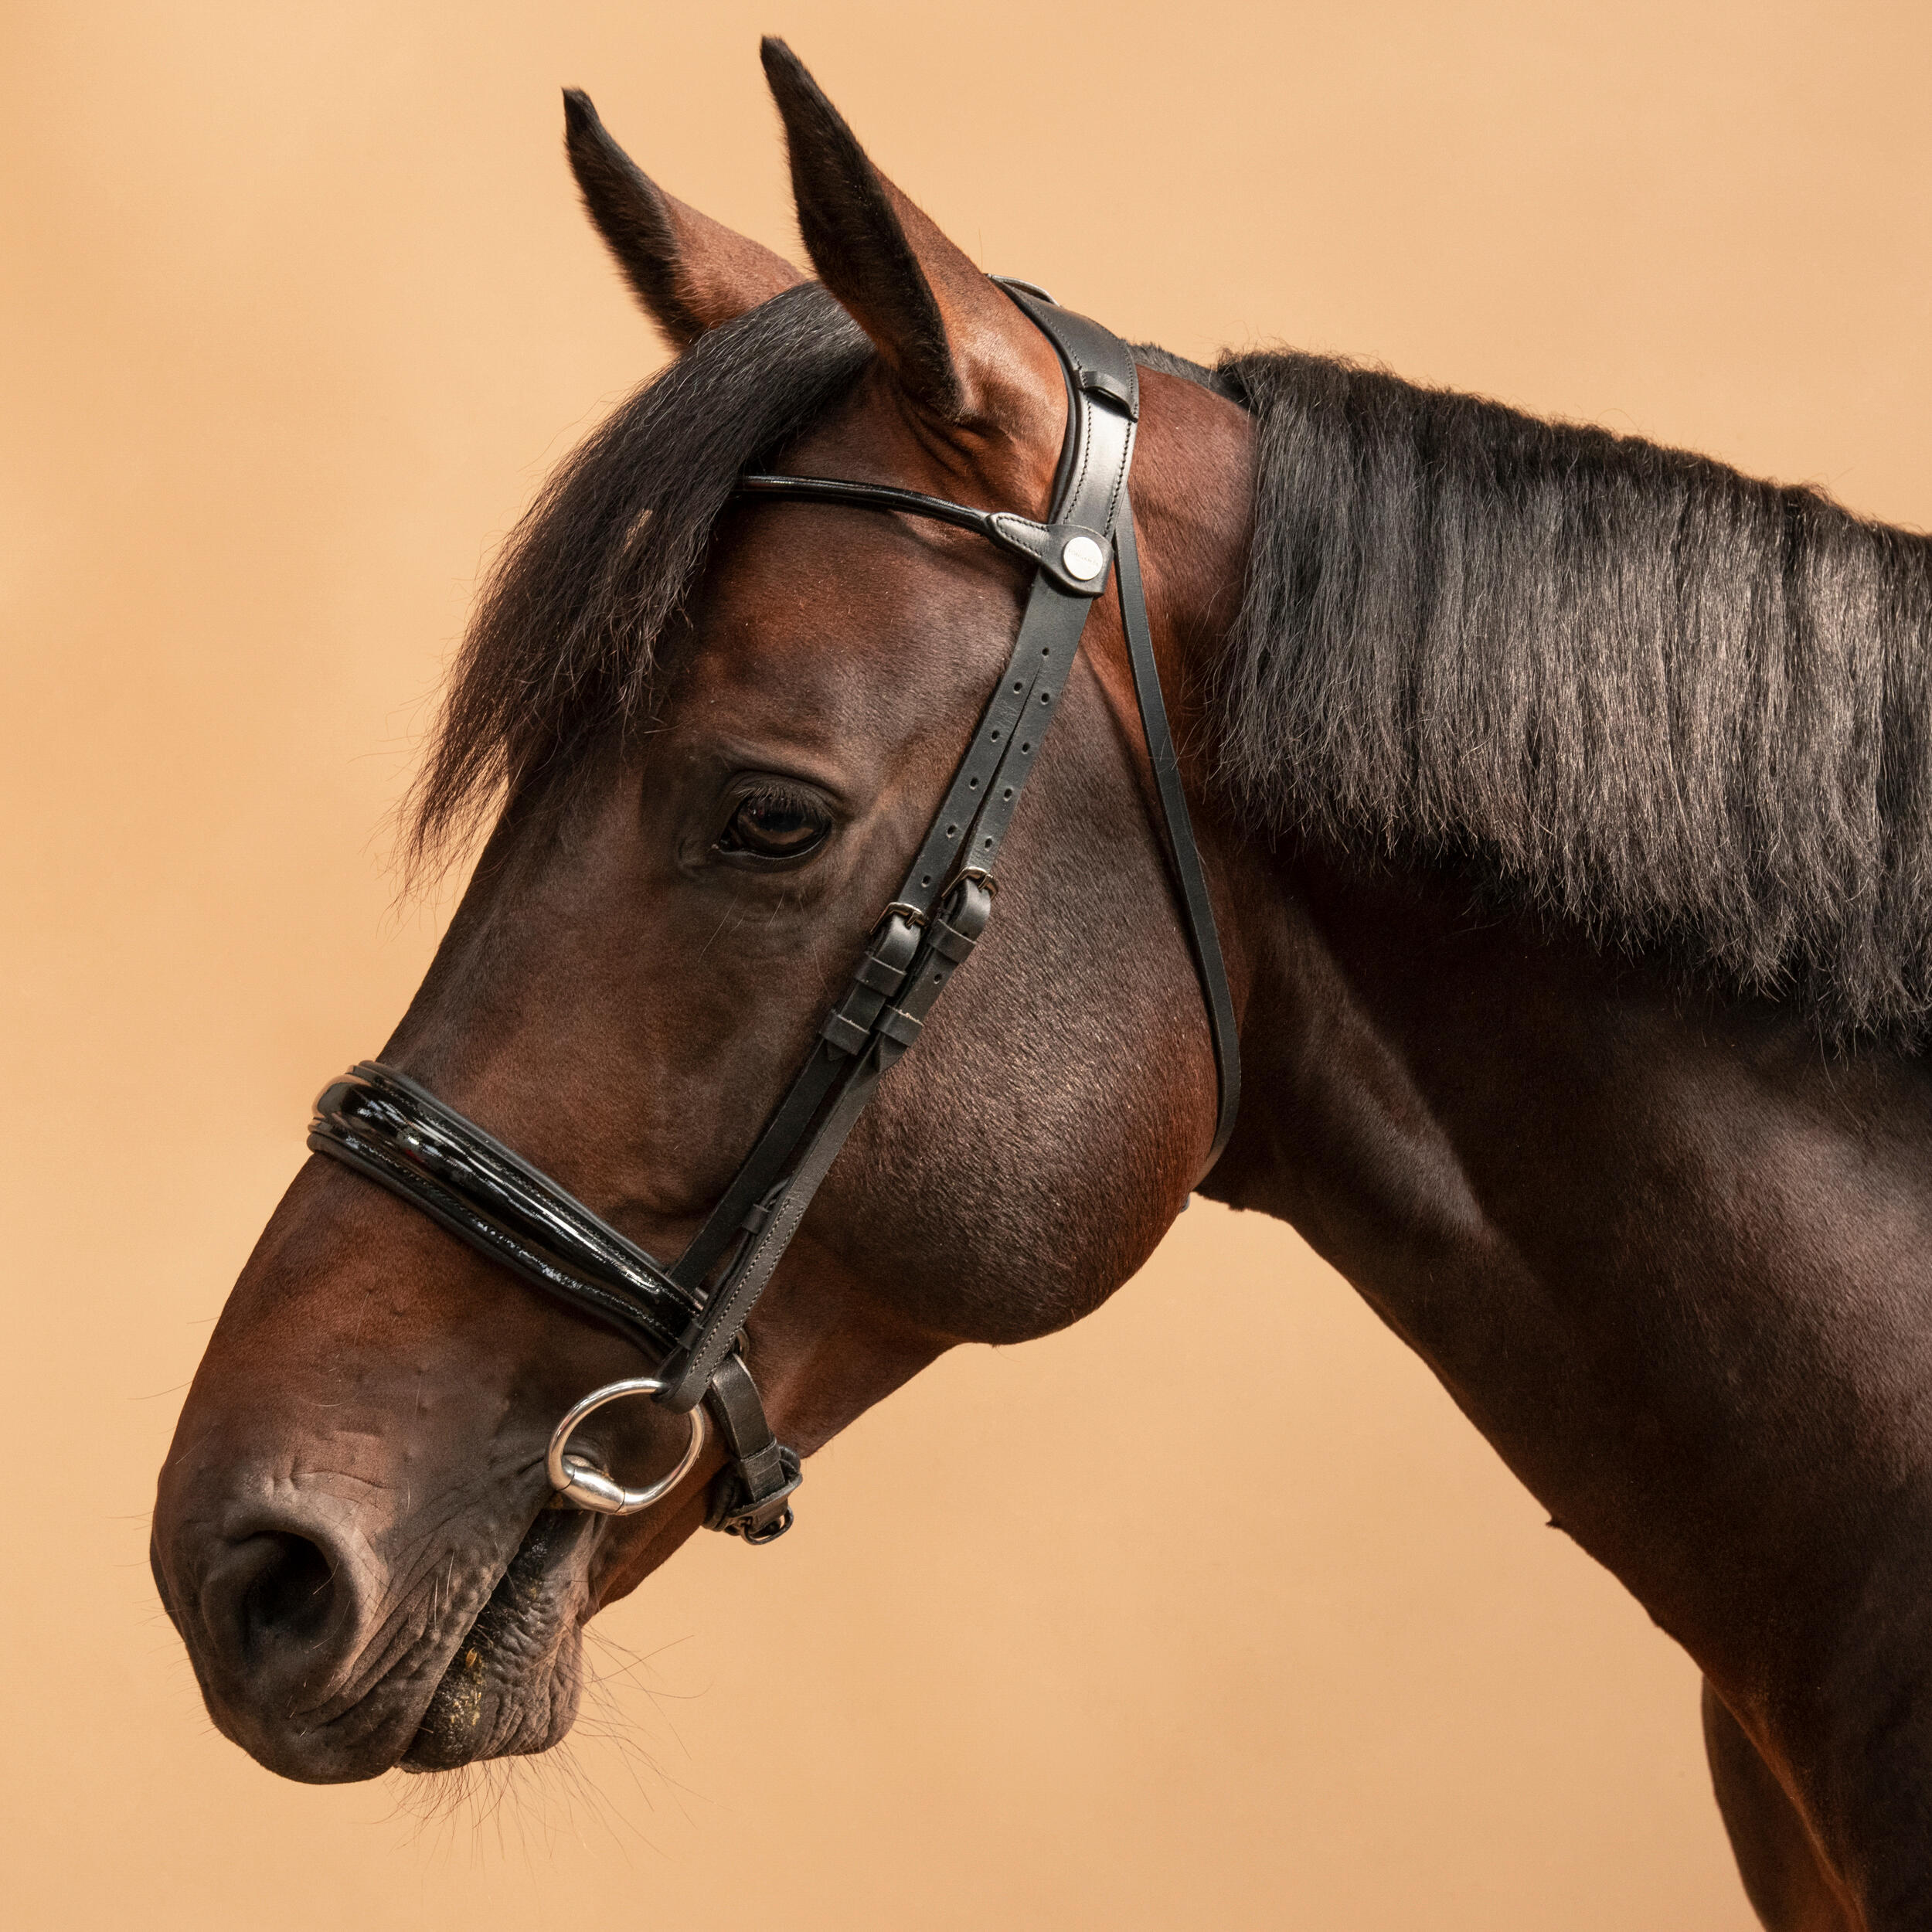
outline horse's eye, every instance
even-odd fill
[[[830,818],[824,806],[806,794],[772,791],[758,791],[740,801],[717,842],[720,851],[743,852],[760,858],[777,859],[801,857],[816,849],[830,831]]]

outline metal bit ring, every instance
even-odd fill
[[[599,1387],[577,1403],[560,1421],[550,1440],[546,1461],[546,1473],[559,1496],[590,1512],[622,1516],[638,1513],[662,1498],[677,1486],[696,1462],[705,1444],[707,1427],[704,1406],[701,1402],[689,1411],[690,1437],[681,1459],[668,1474],[642,1489],[628,1489],[581,1456],[565,1454],[570,1438],[580,1423],[604,1406],[626,1396],[658,1394],[668,1385],[655,1377],[621,1380]]]

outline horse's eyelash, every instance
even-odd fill
[[[756,785],[745,791],[736,801],[734,810],[747,806],[791,808],[823,815],[826,808],[816,794],[801,786],[795,787],[768,781]]]

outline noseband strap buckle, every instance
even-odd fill
[[[712,1483],[706,1526],[740,1537],[756,1546],[774,1541],[792,1526],[793,1514],[789,1499],[803,1481],[801,1460],[794,1451],[777,1441],[741,1351],[735,1350],[726,1356],[711,1379],[704,1404],[716,1420],[729,1458],[726,1468]]]

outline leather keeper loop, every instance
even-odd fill
[[[922,1029],[922,1022],[898,1008],[889,1008],[880,1017],[876,1027],[877,1032],[903,1048],[910,1048],[917,1039]]]
[[[755,1236],[763,1227],[784,1197],[787,1182],[781,1180],[764,1196],[747,1209],[738,1226],[746,1233]]]
[[[854,985],[889,998],[898,992],[919,947],[921,923],[908,917],[904,910],[889,910],[871,937],[866,953],[853,974]]]
[[[835,1009],[828,1014],[819,1030],[820,1036],[838,1051],[849,1056],[855,1056],[863,1050],[871,1035],[866,1028],[850,1021],[842,1012]]]
[[[993,903],[993,888],[991,880],[975,876],[960,878],[942,915],[941,921],[970,947],[982,935],[989,919]]]
[[[791,1526],[792,1512],[788,1499],[802,1484],[802,1473],[798,1454],[785,1445],[776,1445],[777,1474],[754,1495],[736,1470],[729,1468],[716,1478],[707,1496],[706,1528],[740,1537],[754,1547],[774,1541]]]
[[[746,1325],[882,1078],[921,1034],[923,1020],[988,924],[1000,846],[1066,684],[1093,604],[1114,583],[1159,808],[1153,822],[1163,843],[1207,1009],[1221,1094],[1210,1167],[1234,1126],[1240,1087],[1236,1019],[1160,684],[1128,488],[1140,400],[1136,359],[1128,345],[1026,283],[999,284],[1052,344],[1066,379],[1068,413],[1046,520],[962,505],[886,484],[760,473],[739,478],[741,494],[923,517],[977,534],[1032,566],[1011,653],[893,900],[879,913],[835,1007],[737,1170],[676,1262],[662,1264],[521,1158],[395,1070],[365,1062],[319,1100],[308,1144],[400,1196],[519,1278],[604,1321],[657,1362],[656,1372],[593,1392],[592,1403],[649,1389],[668,1413],[691,1417],[693,1446],[714,1425],[726,1461],[708,1495],[708,1525],[762,1545],[789,1528],[801,1461],[774,1434],[744,1358]],[[584,1464],[568,1485],[551,1469],[553,1485],[587,1509],[648,1506]],[[561,1427],[551,1446],[560,1461],[569,1435]]]
[[[1130,368],[1131,380],[1126,381],[1109,371],[1090,366],[1080,367],[1077,377],[1079,387],[1086,393],[1112,403],[1132,420],[1138,421],[1139,414],[1137,378]]]
[[[977,940],[961,932],[943,917],[936,918],[929,930],[933,950],[954,964],[963,964],[971,954]]]
[[[889,997],[896,992],[904,980],[904,967],[895,967],[874,954],[869,954],[861,962],[853,975],[856,983]]]
[[[743,1359],[741,1339],[720,1362],[702,1399],[727,1454],[726,1465],[713,1483],[707,1497],[706,1527],[737,1536],[755,1545],[774,1540],[791,1525],[789,1498],[802,1481],[800,1459],[794,1451],[775,1440],[754,1381]]]

